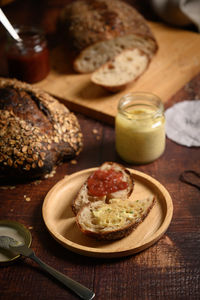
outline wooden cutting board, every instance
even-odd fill
[[[117,109],[118,102],[121,97],[129,92],[140,91],[152,92],[160,96],[163,102],[166,102],[169,98],[189,81],[193,77],[200,71],[200,35],[196,33],[174,28],[158,23],[149,22],[150,27],[154,33],[159,45],[159,49],[156,55],[153,59],[147,71],[135,82],[129,85],[126,89],[119,93],[113,94],[97,86],[90,82],[90,74],[77,74],[73,71],[72,64],[72,59],[65,49],[60,46],[52,50],[51,56],[52,68],[50,73],[46,79],[36,84],[36,86],[63,100],[67,104],[68,108],[94,118],[108,123],[113,124]]]

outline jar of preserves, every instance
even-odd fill
[[[115,121],[116,149],[120,157],[125,161],[129,163],[142,164],[150,163],[162,155],[165,149],[165,126],[164,107],[159,97],[150,93],[137,92],[135,93],[128,94],[121,98],[118,105],[118,112]]]
[[[35,27],[23,26],[15,28],[22,41],[19,42],[10,37],[8,37],[6,48],[6,53],[8,68],[9,77],[14,78],[30,83],[34,83],[40,81],[46,77],[49,72],[50,68],[49,63],[49,53],[46,40],[42,30]]]

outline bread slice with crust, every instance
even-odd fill
[[[119,91],[123,89],[130,83],[136,80],[147,68],[149,64],[149,56],[139,49],[135,48],[136,49],[125,50],[118,55],[110,61],[102,66],[92,74],[91,79],[92,82],[105,88],[110,91],[115,92]]]
[[[155,37],[147,22],[139,12],[126,2],[118,0],[92,0],[77,0],[72,2],[62,9],[59,19],[59,23],[61,27],[64,41],[71,46],[76,55],[76,58],[74,62],[74,68],[77,72],[84,73],[89,73],[93,72],[102,65],[111,60],[125,49],[130,49],[137,48],[143,51],[149,57],[150,61],[158,49],[158,45]]]
[[[102,196],[93,195],[89,193],[88,186],[88,179],[95,173],[93,172],[84,183],[80,189],[76,197],[73,201],[72,205],[72,209],[75,215],[78,213],[78,212],[83,206],[92,202],[100,201],[103,202],[108,202],[110,198],[111,199],[114,198],[127,199],[131,194],[133,190],[134,184],[133,176],[129,171],[129,170],[125,168],[121,165],[117,163],[113,162],[104,162],[97,170],[105,171],[112,170],[116,172],[121,174],[121,179],[122,181],[127,183],[127,187],[125,189],[121,189],[114,192],[108,193]],[[102,182],[99,184],[103,184],[103,180]]]
[[[112,199],[107,203],[100,201],[89,203],[82,208],[79,212],[76,217],[76,222],[81,231],[85,234],[93,238],[101,240],[113,240],[120,239],[130,234],[147,216],[154,205],[155,201],[155,197],[151,196],[146,198],[138,200],[132,200]]]
[[[117,56],[125,50],[134,49],[136,48],[143,52],[148,58],[150,62],[157,50],[155,43],[151,40],[144,40],[141,36],[137,36],[133,34],[131,35],[117,37],[113,39],[106,41],[102,41],[95,44],[84,49],[78,57],[74,61],[74,70],[80,73],[89,73],[93,72]]]

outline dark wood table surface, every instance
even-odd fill
[[[129,165],[121,161],[115,150],[115,137],[114,128],[100,122],[86,117],[77,113],[84,136],[84,149],[76,160],[67,162],[57,167],[56,172],[53,177],[43,180],[39,183],[18,184],[11,188],[0,186],[0,220],[5,219],[14,220],[20,222],[29,228],[33,236],[32,247],[38,256],[48,264],[93,290],[96,295],[95,299],[113,300],[118,299],[124,300],[141,299],[200,299],[200,191],[196,188],[180,181],[179,176],[184,170],[191,169],[200,173],[200,150],[197,146],[189,148],[177,144],[167,139],[166,150],[162,157],[150,164],[141,166]],[[96,258],[82,256],[69,251],[53,239],[46,228],[42,216],[42,205],[47,192],[60,180],[65,176],[87,168],[98,166],[105,161],[114,161],[122,163],[126,166],[146,173],[155,178],[163,184],[169,192],[173,200],[174,210],[172,221],[167,231],[157,243],[140,253],[126,257],[110,259]],[[22,259],[12,264],[0,267],[0,299],[4,300],[9,299],[78,299],[78,297],[42,271],[35,263],[28,259]],[[13,23],[40,23],[47,32],[50,45],[55,42],[55,22],[61,6],[68,1],[26,1],[20,0],[3,7],[4,11]],[[167,106],[186,99],[200,99],[200,73],[189,82],[168,101]],[[1,75],[5,75],[3,66],[3,62],[1,59]]]

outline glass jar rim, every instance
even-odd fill
[[[127,117],[131,115],[131,119],[139,119],[155,118],[164,114],[164,106],[160,98],[156,95],[152,93],[146,92],[133,92],[123,96],[119,101],[118,106],[118,111],[122,114]],[[149,107],[153,107],[154,109],[150,114],[150,112],[147,114],[142,118],[141,115],[137,118],[137,116],[131,113],[127,108],[140,107],[138,106]]]
[[[30,34],[31,38],[29,38],[29,41],[27,39],[26,42],[27,42],[35,41],[33,42],[38,43],[41,41],[45,41],[45,34],[42,28],[38,26],[30,25],[20,25],[14,24],[13,26],[15,30],[18,34],[20,37],[20,34]],[[22,44],[23,42],[24,41],[20,42],[22,41],[19,42],[15,40],[9,35],[8,36],[8,40],[13,43],[18,44]]]

